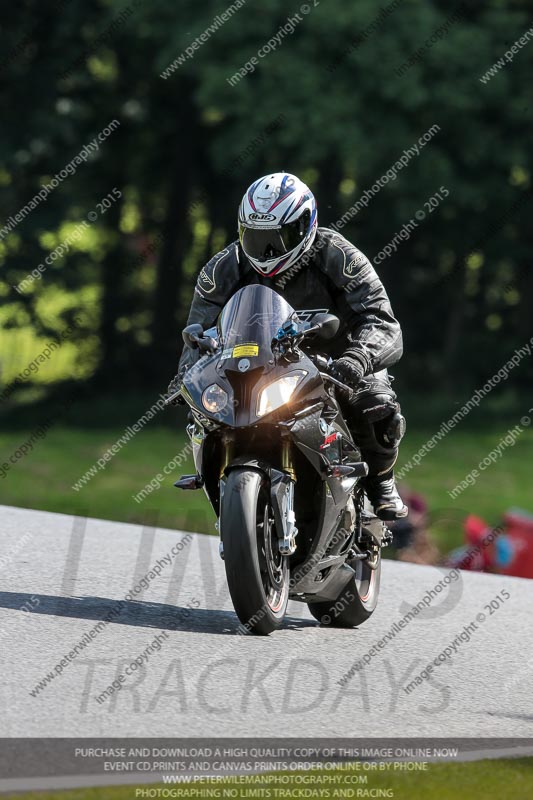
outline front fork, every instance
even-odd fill
[[[224,474],[233,457],[234,447],[233,437],[227,433],[224,433],[222,441],[222,453],[219,476],[219,513],[222,506],[222,502],[225,488]],[[220,516],[215,523],[215,527],[219,535],[219,554],[222,559],[224,559],[224,551],[220,528]]]
[[[297,548],[295,538],[298,532],[294,508],[294,492],[296,480],[296,474],[293,466],[291,441],[288,436],[283,436],[282,441],[281,463],[282,471],[272,470],[271,483],[271,496],[276,528],[278,535],[278,544],[280,553],[285,556],[291,556]]]
[[[285,556],[292,555],[296,549],[296,543],[295,538],[298,532],[294,508],[294,492],[296,477],[292,459],[291,440],[284,436],[282,440],[281,463],[282,470],[271,468],[271,499],[276,532],[278,532],[278,545],[280,553]],[[225,485],[223,476],[233,457],[233,440],[230,435],[226,435],[223,440],[223,447],[219,482],[220,502],[221,506]],[[223,549],[222,542],[219,542],[219,553],[223,558]]]

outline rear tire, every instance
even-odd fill
[[[309,609],[314,618],[326,626],[332,627],[351,628],[356,627],[366,621],[372,614],[376,608],[379,594],[381,571],[381,553],[379,553],[376,569],[372,570],[365,561],[346,562],[356,571],[335,601],[308,603]]]
[[[221,537],[224,549],[224,561],[229,589],[234,607],[241,624],[253,634],[267,635],[281,626],[286,610],[289,597],[289,573],[288,558],[279,552],[270,499],[270,484],[263,473],[246,467],[231,469],[227,479],[222,499],[220,519]]]

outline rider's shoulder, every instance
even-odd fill
[[[317,232],[318,245],[322,252],[321,266],[324,271],[332,277],[342,274],[346,279],[352,279],[361,268],[369,263],[367,258],[357,247],[338,232],[330,228],[319,228]]]
[[[222,262],[227,266],[238,265],[240,257],[238,243],[238,241],[234,241],[226,246],[226,247],[212,256],[207,265],[215,265],[220,262]]]
[[[207,296],[216,294],[218,290],[224,290],[228,285],[233,283],[238,276],[239,270],[239,259],[238,242],[233,242],[214,255],[199,273],[196,287],[199,293],[203,296]]]
[[[317,230],[317,240],[325,245],[329,245],[344,250],[351,250],[358,249],[341,234],[333,228],[319,227]]]

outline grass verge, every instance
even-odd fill
[[[33,449],[9,468],[5,477],[0,478],[0,497],[3,504],[123,521],[143,523],[156,515],[160,526],[214,533],[214,515],[202,491],[186,492],[174,488],[172,484],[181,474],[194,471],[190,453],[170,475],[164,475],[161,486],[139,503],[133,498],[176,456],[185,449],[187,442],[184,432],[161,426],[147,425],[77,492],[72,487],[124,433],[124,427],[79,428],[56,423],[43,438],[35,441]],[[531,510],[530,469],[533,452],[533,429],[525,429],[513,446],[503,450],[500,459],[482,472],[478,481],[453,500],[448,494],[499,442],[508,428],[504,424],[477,431],[459,427],[443,439],[406,477],[405,483],[425,496],[431,510],[432,532],[444,552],[462,543],[462,521],[467,513],[479,514],[493,524],[498,523],[502,512],[513,505]],[[30,429],[0,433],[0,467],[29,438]],[[431,428],[417,430],[411,428],[402,446],[399,462],[400,468],[434,432]]]

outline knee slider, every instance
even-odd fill
[[[379,394],[361,398],[361,406],[357,409],[364,420],[372,426],[377,443],[382,447],[389,448],[397,448],[405,433],[406,427],[406,421],[401,412],[400,406],[392,396],[385,394]]]
[[[406,422],[405,418],[401,413],[399,408],[387,419],[382,422],[386,423],[383,432],[383,440],[392,447],[397,447],[405,434],[406,430]]]

